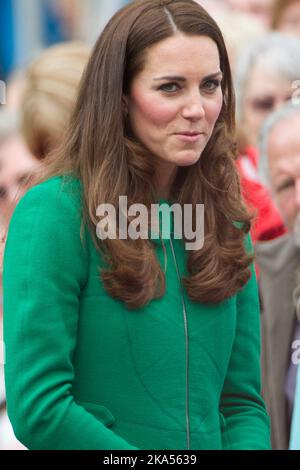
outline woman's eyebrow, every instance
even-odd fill
[[[156,78],[154,78],[154,81],[165,80],[184,81],[186,81],[186,78],[182,76],[172,75],[167,75],[169,76],[164,76]],[[216,78],[220,76],[221,75],[223,75],[221,71],[218,71],[218,72],[208,75],[203,78],[203,80],[207,80]]]

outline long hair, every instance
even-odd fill
[[[220,65],[224,78],[222,82],[223,105],[212,135],[198,162],[190,167],[179,168],[171,192],[171,200],[180,204],[193,204],[194,216],[196,204],[205,203],[205,241],[203,249],[190,252],[187,263],[188,273],[183,282],[191,299],[207,303],[217,303],[233,295],[246,283],[250,276],[249,266],[253,258],[245,252],[245,234],[250,230],[250,217],[241,199],[239,180],[235,164],[235,105],[229,61],[222,35],[217,25],[204,9],[192,0],[161,1],[157,0],[138,0],[128,5],[116,13],[106,26],[95,45],[81,83],[77,102],[66,139],[60,150],[46,160],[43,180],[55,175],[72,174],[81,179],[83,191],[83,220],[88,223],[97,249],[103,256],[106,266],[101,271],[101,280],[110,295],[125,302],[128,308],[138,308],[163,295],[165,291],[165,277],[158,260],[151,240],[109,239],[101,241],[94,236],[97,224],[96,211],[99,204],[110,203],[117,207],[120,194],[128,197],[128,205],[137,202],[142,203],[148,208],[156,202],[155,171],[147,150],[142,145],[131,138],[127,129],[122,103],[123,94],[127,91],[134,76],[143,69],[147,49],[159,42],[174,35],[178,31],[187,35],[200,35],[209,37],[217,44],[220,58]]]

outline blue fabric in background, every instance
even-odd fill
[[[45,46],[50,46],[59,42],[62,42],[70,39],[66,30],[66,28],[62,20],[57,13],[53,4],[52,0],[41,0],[43,8],[42,7],[43,16],[42,20],[43,22],[43,42]]]
[[[15,46],[14,35],[14,23],[13,4],[13,0],[1,0],[0,28],[0,80],[5,81],[10,73],[14,67]]]

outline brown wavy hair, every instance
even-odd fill
[[[44,179],[57,175],[72,174],[81,179],[83,190],[83,221],[89,224],[94,242],[107,264],[101,271],[101,280],[110,295],[125,302],[128,308],[139,308],[165,293],[165,276],[155,254],[153,241],[144,239],[132,240],[98,240],[95,235],[97,222],[96,209],[100,203],[112,203],[117,209],[120,194],[128,196],[128,205],[137,202],[145,204],[148,208],[157,201],[157,191],[155,185],[155,171],[147,150],[130,136],[126,122],[123,97],[128,90],[132,79],[144,66],[147,49],[159,42],[176,34],[174,24],[181,34],[206,36],[212,39],[218,47],[222,73],[223,105],[212,135],[198,162],[190,167],[179,167],[171,190],[170,201],[182,204],[193,204],[194,211],[197,203],[205,203],[205,240],[203,249],[189,252],[187,264],[188,275],[182,279],[190,299],[206,303],[218,303],[235,294],[249,279],[252,256],[245,252],[245,235],[250,229],[250,217],[241,198],[240,185],[235,162],[236,155],[235,132],[235,103],[229,61],[222,35],[217,25],[204,9],[192,0],[161,1],[157,0],[139,0],[132,3],[117,12],[106,26],[95,45],[81,83],[79,95],[66,140],[60,150],[46,160]]]

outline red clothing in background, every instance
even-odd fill
[[[269,192],[267,188],[261,184],[257,171],[258,157],[258,153],[256,149],[249,147],[244,154],[238,158],[237,163],[241,178],[241,183],[243,196],[247,205],[250,210],[255,212],[256,216],[252,224],[251,234],[253,242],[271,240],[286,233],[287,231],[278,210],[272,200]]]

